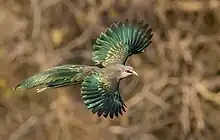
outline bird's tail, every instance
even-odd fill
[[[67,86],[73,84],[79,84],[83,81],[84,77],[88,75],[92,70],[93,68],[92,66],[74,65],[63,65],[61,66],[57,66],[52,68],[45,71],[32,76],[24,80],[14,88],[14,90],[19,89],[29,89],[37,87],[37,92],[41,92],[49,88],[55,88]]]

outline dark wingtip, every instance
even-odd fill
[[[98,63],[94,64],[100,68],[104,68],[104,66],[102,64]]]
[[[97,111],[93,112],[93,114],[97,114],[98,117],[104,116],[102,117],[107,118],[109,117],[111,119],[118,118],[119,117],[119,113],[122,117],[126,111],[127,106],[123,103],[123,104],[118,111],[109,111],[109,110],[105,112],[103,109],[98,109]]]
[[[127,18],[125,18],[124,21],[125,23],[129,23],[129,19]]]
[[[13,90],[14,91],[18,88],[15,87],[11,89]]]
[[[135,18],[130,20],[127,18],[125,18],[123,22],[126,24],[130,24],[138,26],[140,28],[144,29],[147,34],[152,34],[153,29],[150,27],[148,26],[151,26],[143,21],[145,20],[138,20]],[[120,21],[117,23],[122,23]]]
[[[14,92],[20,85],[21,84],[17,85],[13,88],[12,89]]]

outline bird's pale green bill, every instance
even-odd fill
[[[138,76],[138,73],[135,71],[133,71],[133,74],[137,76]]]

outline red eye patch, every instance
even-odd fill
[[[131,73],[133,72],[129,70],[125,70],[126,73]]]

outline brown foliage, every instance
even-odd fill
[[[0,60],[1,64],[0,71],[0,139],[19,140],[68,140],[77,139],[84,140],[88,139],[123,140],[197,140],[218,140],[220,136],[220,113],[219,109],[220,101],[220,46],[220,34],[219,30],[220,18],[220,2],[216,0],[165,0],[50,0],[32,0],[28,1],[0,0]],[[120,84],[128,109],[124,116],[114,120],[99,118],[87,110],[81,99],[79,87],[71,87],[52,90],[38,94],[34,91],[12,92],[12,88],[21,80],[33,74],[59,64],[69,63],[76,64],[91,64],[91,52],[94,39],[111,24],[124,18],[144,20],[153,27],[154,35],[152,44],[145,53],[131,57],[127,64],[132,65],[141,76],[127,79]]]

